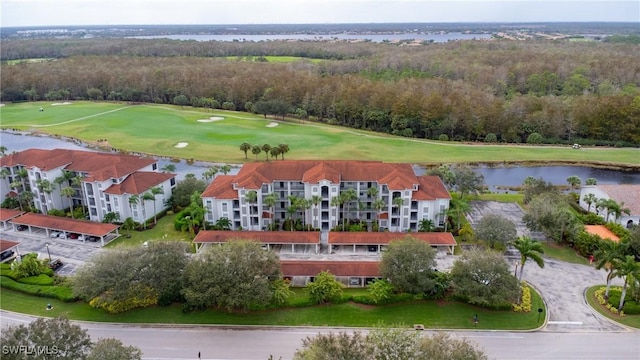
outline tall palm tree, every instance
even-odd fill
[[[383,199],[376,199],[372,204],[373,208],[376,210],[378,222],[378,228],[380,231],[380,218],[381,212],[386,206],[387,205]]]
[[[595,194],[591,193],[587,194],[583,197],[584,202],[587,203],[588,207],[587,211],[590,212],[590,208],[592,204],[596,203],[598,199],[596,198]]]
[[[534,261],[540,268],[544,268],[544,261],[543,256],[544,250],[541,243],[538,241],[533,240],[527,236],[522,236],[512,243],[513,245],[520,253],[521,258],[519,280],[521,283],[522,279],[524,266],[527,260],[530,259]]]
[[[330,201],[330,205],[333,207],[338,207],[338,213],[340,213],[339,209],[344,203],[344,198],[341,196],[333,196]],[[344,232],[344,219],[343,217],[342,225],[342,229]]]
[[[398,208],[398,222],[396,231],[401,229],[401,225],[402,207],[404,204],[404,199],[401,197],[397,197],[392,200],[393,207],[394,206]]]
[[[377,198],[378,192],[378,188],[376,187],[371,187],[367,189],[367,194],[370,198],[375,199]]]
[[[274,207],[278,199],[278,197],[277,193],[270,193],[269,195],[265,196],[262,203],[270,208],[271,218],[271,223],[274,224],[275,222],[275,212]]]
[[[289,146],[286,144],[279,144],[278,147],[280,150],[280,154],[283,161],[284,159],[284,154],[289,152]]]
[[[631,211],[629,208],[624,207],[625,203],[623,202],[618,203],[614,201],[613,200],[610,204],[610,208],[609,209],[610,211],[614,216],[615,221],[617,222],[622,215],[623,214],[630,215]]]
[[[203,174],[204,180],[207,182],[214,179],[216,174],[219,172],[219,168],[215,166],[211,166],[213,167],[209,167]]]
[[[22,189],[22,183],[19,181],[14,181],[9,184],[10,188],[14,189],[15,192],[18,193],[18,201],[20,208],[21,212],[22,211],[24,210],[22,204],[20,196],[23,193],[18,191],[18,187]]]
[[[23,191],[28,190],[27,186],[25,184],[25,180],[29,179],[28,178],[28,170],[25,168],[21,168],[17,171],[16,175],[20,180],[22,185],[22,189]]]
[[[252,147],[252,154],[254,154],[257,161],[258,155],[262,152],[262,148],[258,145],[255,145],[253,146]]]
[[[614,277],[619,277],[624,279],[624,282],[622,292],[618,309],[618,311],[622,311],[626,295],[627,286],[630,281],[636,281],[633,279],[640,279],[640,262],[635,261],[635,256],[631,255],[627,255],[622,259],[617,260],[616,268],[614,272]]]
[[[451,202],[451,205],[448,211],[448,214],[456,218],[457,230],[459,231],[461,227],[461,218],[470,212],[471,208],[468,202],[462,198],[458,199],[454,198]]]
[[[7,186],[11,187],[10,186],[9,178],[10,172],[6,167],[4,167],[0,169],[0,178],[4,181],[6,182]]]
[[[133,206],[138,204],[139,200],[139,196],[135,194],[134,194],[130,196],[128,200],[132,217],[133,217]]]
[[[317,226],[320,227],[320,225],[317,220],[318,220],[319,211],[318,207],[322,200],[322,197],[319,195],[313,195],[310,200],[310,203],[315,207],[314,218],[314,227],[315,227],[317,223]]]
[[[612,280],[613,281],[615,269],[618,263],[624,258],[625,252],[627,250],[626,243],[617,242],[608,240],[600,240],[598,243],[598,249],[593,253],[596,263],[596,269],[600,270],[600,269],[604,268],[608,271],[607,278],[607,282],[605,294],[605,298],[609,298],[609,292]]]
[[[57,177],[54,179],[54,183],[57,185],[61,202],[61,206],[63,202],[63,201],[62,186],[62,182],[63,184],[66,180],[64,176],[64,175]]]
[[[228,164],[224,164],[219,167],[219,171],[225,175],[226,175],[231,172],[231,166]]]
[[[43,205],[43,209],[46,208],[48,213],[49,208],[48,203],[51,202],[52,204],[51,196],[53,189],[52,183],[49,180],[45,179],[39,179],[41,180],[37,180],[36,185],[39,191],[44,194],[45,205],[44,203]],[[49,195],[49,199],[47,199],[47,195]]]
[[[257,191],[253,190],[249,190],[245,195],[245,199],[249,204],[249,224],[250,230],[252,230],[253,220],[253,204],[257,202]]]
[[[581,178],[575,175],[571,175],[573,176],[569,176],[566,180],[567,182],[570,186],[570,191],[574,191],[573,190],[581,185]]]
[[[70,210],[72,218],[73,219],[74,218],[73,203],[72,197],[74,196],[75,192],[76,191],[72,188],[68,186],[61,190],[61,195],[62,195],[66,196],[69,200],[70,206]]]
[[[152,193],[148,192],[145,192],[141,197],[140,195],[140,199],[143,215],[143,226],[146,231],[146,225],[147,221],[146,210],[145,201],[153,200],[155,205],[155,197]]]
[[[150,192],[153,198],[154,208],[154,224],[157,224],[157,219],[156,200],[156,195],[159,195],[164,193],[164,190],[161,188],[163,187],[155,186],[157,187],[152,187],[150,190]]]
[[[593,178],[588,178],[585,180],[585,184],[588,185],[597,185],[597,179]]]
[[[277,159],[279,154],[280,156],[281,152],[281,151],[279,147],[273,147],[270,149],[270,153],[272,157],[272,159],[278,160]]]
[[[358,196],[355,189],[351,188],[350,188],[340,194],[341,197],[343,197],[343,202],[345,206],[343,208],[346,212],[344,219],[346,219],[347,223],[349,222],[350,218],[350,206],[351,202],[357,200]]]
[[[265,153],[266,157],[266,161],[269,161],[269,158],[271,147],[272,149],[271,145],[267,144],[263,144],[261,148],[264,153]]]
[[[240,150],[244,152],[245,154],[245,159],[247,159],[247,157],[248,151],[252,148],[251,144],[245,142],[240,145]]]
[[[0,157],[2,157],[6,155],[7,150],[8,150],[6,146],[2,145],[0,145]]]
[[[82,175],[77,175],[71,179],[72,183],[74,186],[78,186],[80,187],[81,199],[81,204],[83,212],[83,215],[85,215],[85,194],[83,182],[84,176]]]

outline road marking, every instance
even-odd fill
[[[583,325],[583,322],[577,321],[548,321],[548,324],[552,324],[567,325]]]

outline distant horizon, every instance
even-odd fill
[[[371,24],[394,23],[585,23],[593,22],[608,23],[640,23],[640,1],[634,0],[413,0],[183,0],[179,3],[168,0],[2,0],[0,16],[1,27],[48,27],[71,26],[133,26],[140,24],[179,25],[215,24],[224,25],[244,24],[251,25],[282,24]]]
[[[448,25],[463,24],[480,24],[484,25],[497,24],[519,24],[523,25],[536,24],[606,24],[610,23],[615,24],[638,24],[637,22],[631,21],[453,21],[447,22],[443,21],[439,22],[413,22],[342,22],[330,23],[326,22],[320,23],[202,23],[198,24],[194,23],[183,23],[165,24],[143,23],[119,24],[70,24],[48,25],[34,25],[4,26],[0,25],[0,28],[54,28],[77,27],[114,27],[149,26],[160,27],[183,26],[187,27],[210,26],[290,26],[297,25],[301,26],[308,25],[366,25],[370,24],[372,25],[395,24],[399,25],[408,24],[417,24],[421,25],[428,24],[444,24]]]

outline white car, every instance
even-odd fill
[[[67,234],[65,232],[61,232],[58,236],[58,238],[63,239],[67,239]]]
[[[53,231],[50,233],[50,237],[53,238],[58,238],[62,233],[63,232],[57,231]]]

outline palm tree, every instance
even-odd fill
[[[152,187],[150,190],[150,194],[151,194],[153,198],[152,198],[154,205],[154,224],[157,224],[157,220],[156,201],[156,195],[163,194],[164,192],[162,188],[163,187],[155,186],[157,187]]]
[[[541,243],[538,241],[533,240],[527,236],[522,236],[512,243],[513,245],[520,253],[521,258],[519,280],[521,283],[523,274],[523,269],[527,259],[533,260],[540,268],[544,268],[544,261],[543,256],[544,250]]]
[[[376,199],[372,204],[373,208],[375,209],[377,213],[378,225],[378,229],[380,229],[380,225],[379,220],[380,222],[380,216],[381,212],[386,206],[387,205],[384,200],[380,199]]]
[[[300,200],[305,200],[293,195],[289,195],[288,198],[290,204],[287,208],[286,210],[289,217],[290,226],[290,230],[293,231],[295,226],[294,225],[293,217],[296,213],[302,206],[302,201]]]
[[[252,154],[254,154],[257,161],[258,153],[259,155],[262,151],[261,147],[258,145],[254,145],[252,148]]]
[[[432,220],[430,219],[422,219],[419,224],[419,232],[432,232],[434,228],[434,224]]]
[[[622,214],[630,215],[631,211],[629,208],[624,207],[625,203],[623,202],[618,203],[612,200],[610,210],[613,215],[616,222],[618,221]]]
[[[471,208],[468,202],[462,198],[458,199],[453,198],[451,202],[451,205],[448,211],[448,214],[454,216],[456,219],[457,227],[458,232],[461,227],[461,218],[470,212]]]
[[[249,190],[245,195],[245,199],[249,204],[249,225],[251,230],[252,230],[253,220],[252,209],[253,211],[253,204],[257,202],[257,191],[253,190]]]
[[[2,145],[0,145],[0,157],[2,157],[6,155],[7,150],[8,150],[6,146]]]
[[[263,204],[269,207],[271,211],[271,223],[273,224],[275,220],[275,212],[274,207],[278,199],[278,195],[275,193],[270,193],[269,195],[265,196],[263,200]]]
[[[598,248],[593,254],[596,261],[596,269],[600,270],[600,269],[604,268],[608,271],[607,278],[607,282],[605,294],[605,298],[609,298],[609,292],[612,280],[613,279],[616,265],[623,259],[626,249],[626,242],[625,244],[618,242],[607,240],[600,240],[598,243]]]
[[[78,186],[80,187],[81,199],[81,204],[83,212],[83,215],[85,215],[85,204],[84,206],[85,198],[83,182],[84,176],[82,175],[77,175],[71,179],[72,183],[74,186]]]
[[[216,221],[215,227],[222,230],[230,230],[231,226],[231,222],[228,218],[224,217],[220,218]]]
[[[21,210],[23,210],[22,203],[22,201],[24,201],[26,205],[27,211],[32,211],[33,209],[33,201],[34,193],[28,190],[24,191],[23,191],[19,194],[18,199],[20,206]]]
[[[587,203],[588,207],[587,211],[590,212],[590,208],[592,204],[596,203],[598,199],[595,196],[595,194],[591,193],[587,194],[583,197],[584,202]]]
[[[570,185],[570,191],[574,191],[573,190],[581,185],[581,180],[578,176],[574,175],[570,176],[566,179],[567,183]]]
[[[61,202],[61,206],[63,202],[63,194],[61,193],[62,189],[62,182],[63,184],[66,180],[64,176],[64,175],[57,177],[54,179],[54,183],[57,185],[60,197]]]
[[[318,216],[319,210],[318,212],[318,207],[322,200],[322,197],[319,195],[313,195],[310,200],[310,203],[315,207],[314,218],[314,227],[315,227],[317,223],[317,226],[320,227],[320,225],[317,220],[318,220]]]
[[[597,185],[597,179],[593,178],[587,178],[585,181],[585,185],[591,185],[589,186],[596,185]]]
[[[284,154],[288,152],[289,152],[289,146],[286,144],[279,144],[278,147],[280,150],[280,154],[283,161],[284,159]]]
[[[370,198],[375,199],[377,198],[378,192],[378,188],[376,187],[371,187],[367,189],[367,194]]]
[[[7,183],[7,186],[10,186],[10,183],[8,179],[10,174],[10,171],[5,167],[4,167],[0,169],[0,178]]]
[[[140,198],[141,205],[143,213],[143,226],[146,231],[146,227],[147,219],[146,212],[145,201],[152,200],[153,200],[155,205],[155,196],[151,193],[149,192],[145,192]]]
[[[27,186],[25,184],[25,180],[28,179],[28,170],[25,168],[21,168],[17,171],[16,175],[19,179],[20,178],[22,186],[22,191],[27,190]]]
[[[72,218],[73,219],[74,218],[73,203],[72,197],[74,196],[75,192],[76,191],[72,188],[68,186],[61,190],[61,195],[62,195],[66,196],[69,200],[70,206],[70,210]]]
[[[219,167],[219,171],[225,175],[227,175],[230,171],[231,173],[231,166],[228,164],[224,164]]]
[[[272,158],[277,160],[278,155],[282,154],[281,153],[281,151],[279,147],[273,147],[270,149],[270,153],[272,157]]]
[[[351,188],[350,188],[340,194],[341,197],[343,197],[343,202],[345,205],[343,209],[344,210],[346,210],[346,215],[344,218],[346,219],[347,223],[349,223],[350,217],[350,203],[353,201],[358,199],[358,196],[355,189]]]
[[[240,150],[244,152],[245,154],[245,159],[247,159],[247,155],[248,151],[252,148],[251,144],[245,142],[240,145]]]
[[[398,219],[397,230],[401,229],[401,208],[404,204],[404,199],[401,197],[397,197],[392,200],[393,207],[394,206],[396,206],[398,209]]]
[[[269,158],[271,147],[272,149],[271,145],[267,144],[263,144],[261,150],[265,153],[266,157],[266,161],[269,161]]]
[[[139,196],[135,194],[130,196],[128,201],[130,208],[132,217],[133,215],[133,206],[138,204],[139,200]]]
[[[330,203],[332,207],[338,207],[338,211],[339,211],[339,207],[343,205],[344,203],[344,197],[339,195],[340,196],[336,196],[332,197]],[[344,231],[345,226],[344,225],[344,217],[343,215],[342,224],[342,230]]]
[[[613,275],[624,279],[624,282],[622,292],[618,309],[618,311],[622,311],[626,295],[627,286],[630,281],[634,281],[634,279],[640,279],[640,262],[635,261],[635,256],[631,255],[627,255],[622,259],[618,259]]]
[[[211,166],[213,167],[209,167],[203,174],[204,180],[208,183],[210,179],[213,180],[218,172],[219,170],[219,168],[215,166]]]
[[[53,191],[53,187],[50,181],[46,179],[40,179],[36,181],[36,185],[39,191],[44,194],[44,199],[43,210],[46,209],[45,213],[49,211],[48,203],[52,201],[50,196],[48,200],[46,195],[51,195],[51,194]]]
[[[176,171],[176,166],[173,164],[166,164],[161,168],[162,172],[167,173],[172,173]]]

